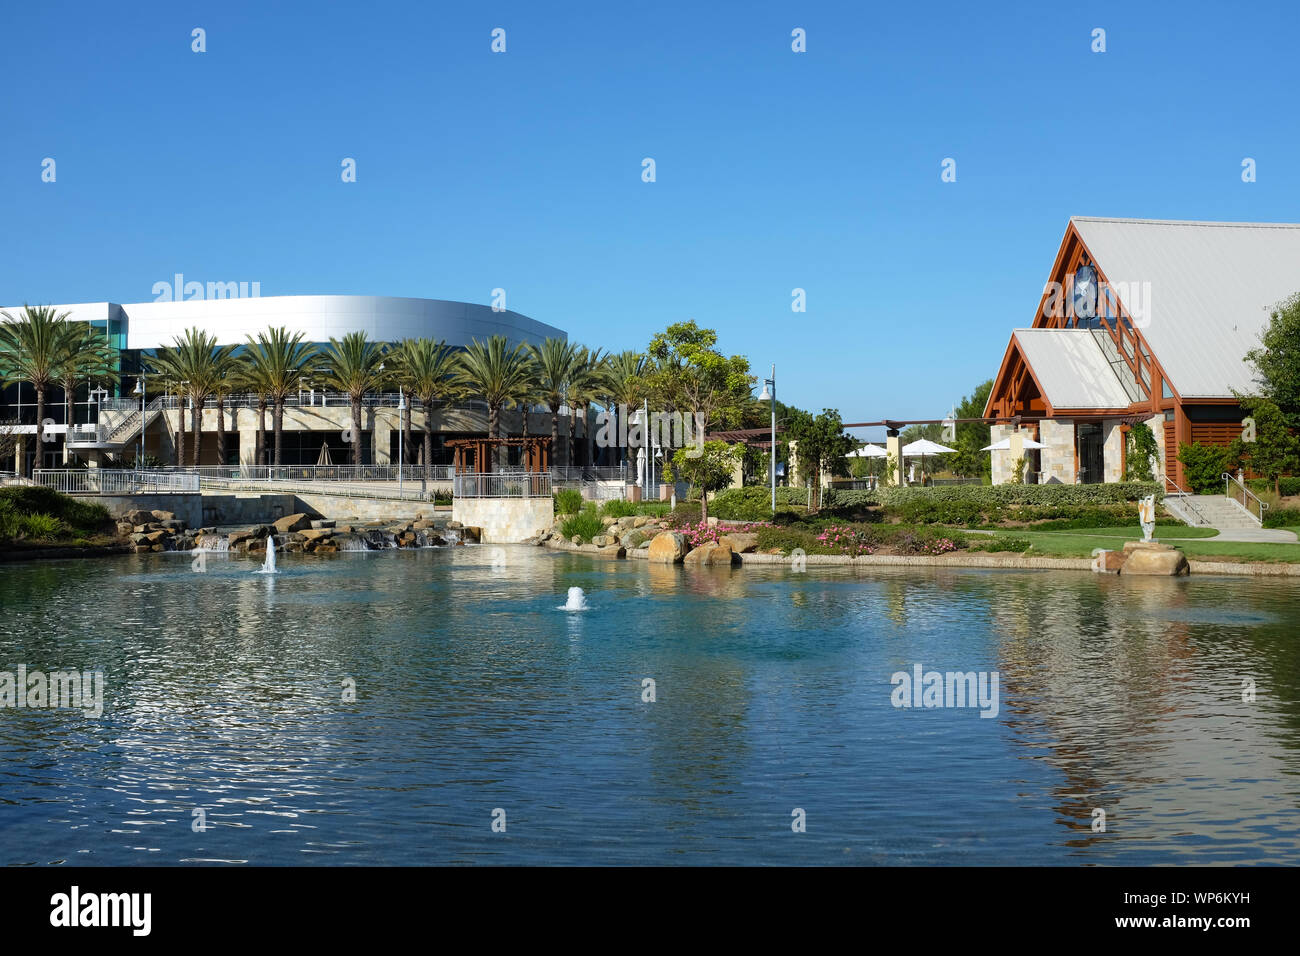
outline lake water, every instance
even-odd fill
[[[261,561],[209,554],[204,574],[183,553],[0,566],[0,669],[104,671],[104,715],[57,709],[0,709],[0,864],[455,864],[459,863],[1006,864],[1300,863],[1300,672],[1298,584],[1224,578],[1143,579],[1060,572],[756,567],[691,571],[512,547],[281,556],[278,575],[254,574]],[[922,670],[998,673],[997,716],[969,707],[894,707],[892,674]],[[587,611],[560,611],[572,586],[586,589]]]

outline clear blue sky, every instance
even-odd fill
[[[1028,325],[1069,215],[1276,221],[1300,221],[1300,132],[1294,50],[1300,15],[1294,3],[895,4],[829,3],[437,3],[5,4],[0,19],[4,48],[0,302],[151,301],[153,284],[178,272],[195,281],[260,281],[262,294],[359,293],[489,301],[493,287],[506,288],[508,306],[604,348],[642,347],[653,332],[688,317],[718,330],[724,350],[746,354],[760,374],[775,360],[782,400],[815,410],[837,406],[847,420],[938,416],[997,368],[1011,328]],[[342,158],[357,159],[358,183],[340,182]],[[507,30],[507,53],[490,52],[492,28]],[[939,181],[944,157],[957,159],[957,183]],[[192,28],[207,30],[207,53],[191,53]],[[41,183],[42,158],[57,160],[57,183]],[[807,290],[807,313],[791,313],[792,288]],[[790,51],[792,28],[807,30],[807,53]],[[656,159],[657,183],[641,182],[642,157]],[[1258,182],[1243,184],[1240,162],[1257,159]],[[1107,53],[1091,52],[1093,27],[1106,29]]]

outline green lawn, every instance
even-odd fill
[[[1300,543],[1215,542],[1205,532],[1217,533],[1211,529],[1184,527],[1161,527],[1155,537],[1159,540],[1179,539],[1177,545],[1191,560],[1222,560],[1282,562],[1300,562]],[[1140,539],[1140,535],[1124,530],[1124,534],[1109,536],[1103,533],[1111,529],[1089,529],[1085,532],[1038,532],[1015,530],[1005,536],[1029,540],[1035,551],[1045,555],[1068,557],[1088,557],[1096,547],[1121,551],[1125,542]]]

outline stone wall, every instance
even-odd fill
[[[994,485],[1010,483],[1014,477],[1014,463],[1010,451],[997,450],[989,453],[991,457],[991,480]],[[991,437],[990,444],[994,444],[1010,436],[1013,430],[1011,424],[995,424],[990,427]]]
[[[1121,429],[1121,423],[1116,421],[1103,423],[1103,454],[1104,466],[1103,481],[1110,483],[1123,481],[1123,461],[1125,436]]]
[[[1075,428],[1072,420],[1063,420],[1043,419],[1039,425],[1039,441],[1045,445],[1040,454],[1042,477],[1042,482],[1046,484],[1075,484]]]
[[[459,497],[453,500],[452,519],[464,525],[482,529],[481,543],[519,543],[545,529],[550,528],[554,520],[553,498],[548,496],[531,498],[479,498]]]
[[[201,527],[203,514],[202,497],[199,493],[177,493],[175,494],[111,495],[78,497],[79,501],[102,504],[115,519],[133,510],[153,511],[158,510],[172,512],[178,520],[184,521],[190,527]]]

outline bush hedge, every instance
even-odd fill
[[[61,522],[74,532],[85,534],[105,532],[111,527],[112,520],[108,510],[98,503],[82,501],[41,486],[17,486],[0,489],[0,511],[18,518],[36,515],[47,516]]]
[[[583,499],[580,491],[576,489],[563,489],[554,493],[556,515],[576,515],[581,512],[583,505]]]
[[[1285,497],[1300,495],[1300,477],[1282,477],[1279,482],[1280,494]],[[1257,479],[1249,479],[1246,483],[1249,488],[1257,493],[1262,492],[1272,492],[1274,488],[1273,482],[1267,479]]]
[[[1268,510],[1264,512],[1263,528],[1289,527],[1300,527],[1300,509],[1292,508],[1284,508],[1282,509]]]
[[[1009,505],[1045,505],[1070,506],[1124,504],[1151,495],[1159,501],[1163,499],[1163,490],[1160,482],[1120,482],[1082,485],[1053,484],[1035,485],[958,485],[921,488],[915,487],[883,487],[874,491],[829,489],[823,493],[823,509],[845,510],[874,506],[899,507],[916,500],[939,502],[970,502],[982,508]]]
[[[562,523],[561,532],[565,538],[571,539],[575,534],[585,543],[589,543],[593,537],[602,533],[605,527],[598,514],[595,505],[591,503],[587,503],[580,512]]]

